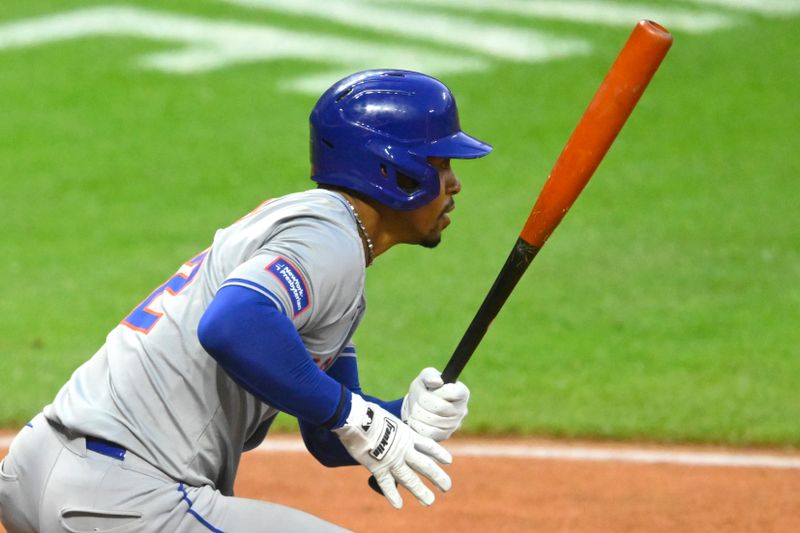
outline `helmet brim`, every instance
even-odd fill
[[[483,157],[492,151],[492,146],[469,135],[463,132],[458,132],[452,135],[438,139],[432,142],[412,147],[409,152],[419,156],[428,157],[440,157],[456,159],[474,159]]]

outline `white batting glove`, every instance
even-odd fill
[[[419,434],[439,442],[448,439],[461,425],[468,412],[467,404],[470,396],[469,389],[461,382],[444,384],[439,372],[433,368],[424,368],[411,384],[401,408],[401,417],[413,429]]]
[[[433,459],[443,464],[452,463],[452,457],[449,452],[432,440],[418,435],[399,419],[378,405],[353,394],[351,401],[351,411],[344,426],[333,430],[353,458],[371,471],[385,496],[393,507],[400,509],[404,504],[395,484],[403,485],[424,505],[429,506],[436,500],[433,492],[423,483],[417,473],[424,475],[442,491],[448,491],[452,485],[451,479]]]

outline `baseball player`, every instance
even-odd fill
[[[263,531],[318,532],[343,530],[308,514],[276,504],[233,497],[233,486],[241,453],[259,445],[279,411],[297,417],[306,448],[325,466],[362,465],[371,471],[392,507],[401,508],[400,484],[425,506],[434,503],[434,494],[421,478],[445,492],[452,482],[441,466],[451,462],[451,455],[439,444],[459,428],[467,411],[469,391],[462,383],[444,384],[435,369],[425,369],[413,380],[405,397],[389,402],[364,394],[359,382],[355,347],[351,340],[365,310],[364,270],[382,253],[398,243],[437,246],[461,186],[450,166],[450,159],[481,158],[492,148],[461,131],[455,100],[447,87],[434,78],[410,71],[362,71],[338,82],[322,95],[311,113],[311,177],[319,188],[269,200],[232,225],[217,232],[210,247],[193,257],[125,317],[94,356],[78,368],[53,401],[18,434],[0,468],[0,519],[9,532],[114,531],[224,532]]]

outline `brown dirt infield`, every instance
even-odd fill
[[[359,532],[577,532],[800,532],[800,470],[757,467],[702,466],[498,457],[458,456],[448,470],[455,484],[450,493],[437,495],[437,501],[431,508],[423,508],[404,492],[405,507],[397,512],[366,486],[367,472],[360,468],[327,469],[316,463],[307,453],[260,451],[244,454],[237,485],[237,495],[272,501],[296,507]],[[521,445],[577,446],[571,443],[524,439],[495,441],[455,439],[455,444],[494,443]],[[800,454],[782,454],[774,451],[736,450],[732,453],[765,453],[799,459]],[[630,449],[634,446],[584,443],[582,447]],[[686,451],[690,448],[644,446],[648,450]],[[718,448],[691,448],[705,452],[727,452]],[[270,437],[271,441],[288,437]]]

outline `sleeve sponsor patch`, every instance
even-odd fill
[[[296,316],[306,310],[310,303],[307,286],[305,281],[297,268],[284,258],[278,257],[264,269],[274,275],[287,291],[292,303],[293,315]]]

